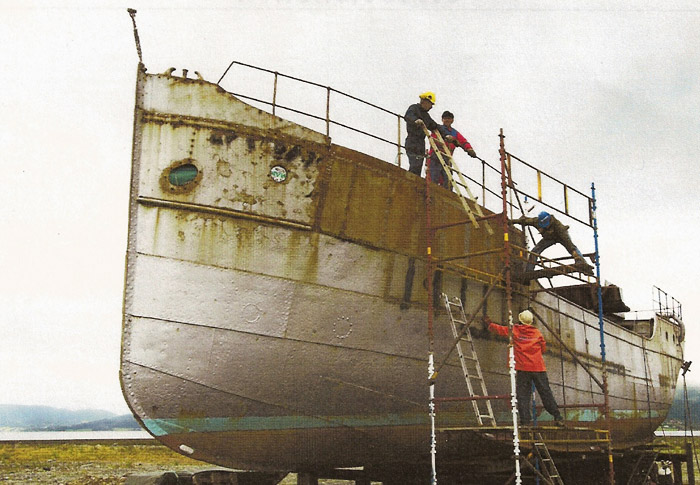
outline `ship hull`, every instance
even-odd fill
[[[249,106],[208,82],[138,73],[123,329],[121,379],[126,400],[146,429],[169,447],[200,460],[236,468],[264,470],[313,470],[352,466],[376,467],[428,463],[430,432],[428,416],[428,299],[425,260],[424,181],[392,165],[337,146],[326,137]],[[664,418],[671,404],[682,355],[681,326],[657,315],[649,324],[653,330],[647,337],[606,320],[605,333],[611,421],[603,421],[604,394],[595,381],[602,375],[598,315],[556,295],[540,292],[529,304],[557,335],[542,329],[549,346],[545,359],[552,388],[570,426],[611,429],[614,446],[624,448],[646,441]],[[463,298],[467,313],[474,311],[501,268],[499,256],[481,258],[465,276],[441,271],[436,291]],[[477,323],[473,332],[489,395],[510,394],[506,341],[485,333]],[[495,226],[493,235],[465,226],[439,236],[435,250],[457,255],[496,247],[503,236]],[[466,396],[467,390],[458,359],[451,354],[436,382],[438,397]],[[436,416],[439,428],[477,427],[470,402],[442,403]],[[482,437],[466,430],[457,439],[439,438],[438,447],[471,459],[494,452],[489,446],[474,446]],[[438,361],[451,350],[453,339],[447,315],[438,309],[434,324],[434,354]],[[435,196],[442,221],[464,219],[455,195],[439,188]],[[494,320],[506,321],[505,291],[497,285],[484,306]],[[497,424],[512,424],[510,400],[493,401]],[[197,176],[183,185],[169,175],[183,164],[197,167]],[[272,167],[283,167],[289,178],[279,182],[271,178]],[[516,309],[529,305],[523,296],[515,298]],[[537,418],[544,425],[552,418],[542,410]]]

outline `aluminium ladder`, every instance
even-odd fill
[[[461,300],[456,297],[452,300],[443,292],[445,304],[450,320],[453,336],[457,339],[456,346],[470,397],[475,398],[481,398],[485,401],[487,413],[483,414],[479,406],[479,399],[472,399],[472,405],[479,425],[484,426],[484,419],[490,420],[490,426],[496,427],[496,423],[490,399],[483,399],[488,396],[482,371],[474,345],[470,330],[467,324],[467,320]],[[475,390],[476,386],[473,381],[479,382],[481,394],[475,394]],[[468,352],[466,355],[462,348],[461,342],[466,342],[468,345]]]
[[[565,485],[560,475],[545,443],[540,433],[535,434],[537,438],[533,443],[533,451],[541,465],[541,472],[547,480],[551,482],[554,485]]]

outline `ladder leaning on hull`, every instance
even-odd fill
[[[484,426],[484,419],[489,420],[488,425],[493,426],[497,425],[487,390],[481,367],[468,323],[461,300],[457,297],[451,298],[442,293],[450,322],[453,335],[457,340],[456,347],[469,394],[471,398],[479,397],[485,400],[486,410],[484,415],[479,406],[479,399],[472,399],[472,404],[479,426]],[[461,342],[467,343],[467,354],[462,348]],[[482,394],[477,394],[478,389]]]

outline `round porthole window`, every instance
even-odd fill
[[[284,167],[280,166],[274,166],[270,171],[270,176],[272,180],[279,183],[284,182],[287,178],[287,171]]]
[[[192,158],[185,159],[173,162],[170,166],[162,172],[160,179],[160,183],[162,190],[172,193],[187,193],[195,189],[202,178],[202,173]]]
[[[180,187],[185,185],[193,181],[197,176],[199,172],[196,166],[190,163],[181,165],[171,170],[168,175],[168,180],[172,185]]]

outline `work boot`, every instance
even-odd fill
[[[593,267],[587,263],[583,257],[579,255],[574,255],[574,262],[575,260],[574,266],[578,269],[583,273],[589,275],[593,276]]]

